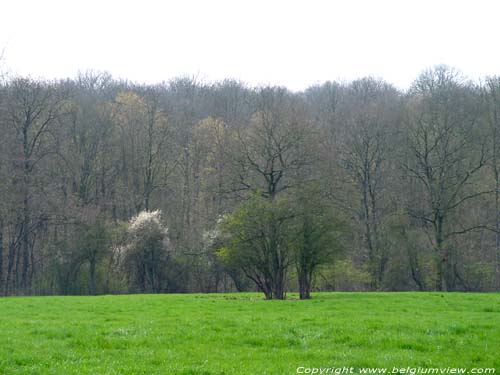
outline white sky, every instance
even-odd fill
[[[500,1],[472,0],[468,1],[426,0],[321,1],[317,0],[289,1],[271,0],[175,0],[169,1],[55,0],[0,0],[0,49],[4,48],[4,70],[34,77],[57,78],[74,77],[78,71],[90,69],[111,72],[114,76],[141,82],[157,82],[181,75],[193,75],[203,80],[238,78],[252,85],[272,83],[284,85],[294,90],[300,90],[314,83],[335,79],[352,79],[368,75],[383,78],[401,88],[406,88],[422,69],[441,63],[453,66],[472,78],[500,73]]]

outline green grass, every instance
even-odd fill
[[[316,367],[389,367],[441,367],[494,368],[500,372],[500,294],[424,293],[320,293],[309,301],[299,301],[292,295],[288,301],[266,301],[258,294],[178,295],[140,295],[85,297],[13,297],[0,299],[0,374],[224,374],[295,374],[297,366]]]

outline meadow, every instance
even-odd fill
[[[298,367],[313,368],[352,367],[356,369],[366,367],[406,368],[411,367],[432,368],[436,367],[493,368],[500,372],[500,294],[428,293],[315,293],[312,300],[302,301],[292,294],[286,301],[265,301],[260,294],[247,293],[243,294],[135,295],[83,297],[9,297],[0,299],[0,374],[79,374],[296,374]]]

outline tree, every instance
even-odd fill
[[[334,261],[334,257],[341,251],[340,236],[345,229],[343,224],[333,213],[332,207],[325,204],[320,191],[315,187],[308,186],[304,188],[298,193],[294,203],[294,215],[293,224],[291,228],[292,236],[292,247],[294,251],[294,258],[296,267],[299,286],[299,293],[300,299],[310,299],[314,276],[316,272],[321,265],[330,264]]]
[[[90,73],[79,75],[78,80],[73,90],[71,101],[67,105],[67,115],[64,119],[63,126],[63,138],[62,165],[67,171],[71,183],[70,190],[82,205],[94,204],[104,206],[109,197],[107,193],[115,184],[108,178],[114,161],[113,152],[115,151],[113,137],[117,137],[114,127],[114,115],[111,100],[114,96],[112,92],[111,78],[105,74]]]
[[[495,267],[497,283],[497,288],[500,289],[500,164],[500,81],[500,77],[488,77],[484,89],[484,97],[486,104],[486,112],[487,120],[491,142],[491,166],[494,176],[495,192],[494,196],[495,202],[495,257],[496,261]]]
[[[238,129],[238,141],[234,145],[234,160],[237,165],[234,169],[239,183],[239,190],[260,191],[263,197],[271,200],[275,199],[278,195],[294,186],[293,181],[296,174],[311,162],[313,156],[307,154],[305,146],[313,132],[308,121],[304,103],[300,100],[291,96],[286,90],[279,88],[265,88],[260,91],[256,112],[253,117],[249,127]]]
[[[6,136],[5,135],[0,143],[0,196],[4,197],[3,200],[6,200],[8,189],[7,157],[8,153],[5,141]],[[0,291],[3,291],[4,287],[4,232],[5,226],[6,206],[5,201],[0,204]],[[4,130],[2,126],[4,122],[1,116],[3,112],[3,97],[5,93],[2,86],[0,88],[0,131]],[[3,58],[3,50],[0,56],[0,63]],[[0,72],[0,79],[2,78],[1,71]]]
[[[225,216],[219,226],[223,247],[219,249],[218,254],[223,262],[230,267],[236,267],[242,270],[247,277],[254,282],[260,291],[264,293],[266,299],[286,299],[286,276],[292,257],[290,242],[290,227],[293,214],[289,202],[284,199],[278,199],[270,200],[261,196],[261,194],[255,193],[234,212]]]
[[[88,287],[90,296],[96,294],[96,269],[99,261],[103,259],[110,251],[110,236],[105,221],[101,218],[95,218],[97,219],[90,223],[81,223],[77,231],[77,242],[76,242],[78,258],[78,262],[87,262],[89,267],[89,283]]]
[[[19,78],[9,82],[6,91],[6,110],[9,123],[15,131],[16,137],[15,153],[17,154],[15,184],[20,196],[19,222],[19,248],[20,252],[16,251],[20,258],[21,269],[18,274],[19,288],[25,292],[29,292],[35,271],[34,233],[44,219],[42,215],[34,216],[33,207],[35,193],[42,191],[42,186],[33,184],[38,166],[49,155],[55,153],[54,135],[51,131],[56,122],[56,118],[62,106],[63,98],[52,84]]]
[[[387,194],[390,182],[391,152],[390,144],[395,140],[396,126],[399,119],[399,103],[398,92],[387,83],[369,78],[365,78],[351,83],[347,88],[345,96],[345,102],[342,119],[346,133],[344,141],[340,148],[340,157],[342,166],[349,177],[347,182],[352,185],[359,199],[359,204],[353,204],[356,215],[363,229],[364,240],[368,255],[368,266],[372,279],[372,287],[376,290],[381,288],[384,274],[389,257],[387,244],[383,241],[384,219],[390,209]]]
[[[233,175],[238,182],[235,186],[235,191],[250,191],[252,196],[240,208],[226,219],[222,225],[222,232],[227,234],[230,241],[220,254],[227,264],[238,265],[265,295],[267,299],[284,299],[286,294],[285,283],[289,264],[292,260],[289,229],[293,215],[293,211],[286,196],[289,191],[302,183],[305,175],[303,171],[311,162],[314,156],[307,152],[308,141],[314,134],[308,121],[304,103],[282,88],[268,88],[260,90],[256,106],[256,111],[248,127],[235,129],[238,138],[232,145],[234,158]]]
[[[454,289],[457,280],[462,279],[456,266],[452,261],[453,251],[448,242],[453,236],[466,233],[481,227],[481,223],[467,226],[457,225],[460,220],[452,221],[452,215],[472,200],[482,195],[491,193],[491,190],[483,190],[475,178],[486,164],[487,160],[486,149],[478,131],[477,97],[474,90],[460,78],[458,72],[444,66],[439,67],[425,72],[414,82],[408,104],[407,125],[407,141],[408,159],[404,168],[413,185],[412,195],[418,197],[418,202],[410,202],[409,213],[415,219],[421,222],[428,234],[434,252],[437,273],[436,288],[444,291]]]
[[[153,192],[161,186],[166,172],[169,151],[167,118],[160,106],[160,91],[156,88],[139,89],[139,94],[131,91],[120,92],[116,98],[116,116],[121,132],[121,173],[125,186],[125,191],[134,193],[131,197],[134,204],[134,209],[137,213],[142,210],[149,211]]]
[[[137,287],[142,292],[149,291],[153,293],[158,293],[165,288],[166,276],[165,272],[169,259],[171,245],[168,236],[168,231],[161,221],[161,211],[142,211],[138,215],[131,219],[129,226],[129,243],[125,250],[124,264],[128,272],[133,287]]]

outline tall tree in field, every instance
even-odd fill
[[[43,186],[37,185],[34,179],[40,164],[47,156],[55,152],[53,127],[62,103],[62,99],[53,85],[45,82],[34,81],[29,79],[16,79],[8,83],[6,90],[6,109],[8,122],[16,133],[16,147],[17,151],[16,170],[16,188],[19,193],[20,207],[18,218],[19,238],[19,247],[16,253],[17,275],[18,287],[25,292],[29,292],[35,271],[34,234],[43,219],[43,215],[37,215],[33,210],[35,194],[41,191]]]
[[[231,214],[225,216],[219,226],[220,235],[222,240],[223,246],[218,253],[223,263],[230,267],[236,267],[242,270],[247,277],[254,282],[260,291],[264,293],[266,299],[284,299],[286,295],[286,276],[292,258],[291,243],[291,220],[294,215],[289,202],[279,198],[272,200],[264,198],[258,194],[253,194],[250,198]]]
[[[491,166],[494,174],[495,192],[495,259],[496,263],[495,265],[497,288],[500,289],[500,77],[488,77],[484,89],[484,96],[486,103],[487,122],[489,126],[489,131],[491,146]]]
[[[286,275],[290,260],[290,248],[284,239],[288,234],[284,228],[288,225],[289,215],[281,209],[283,197],[303,180],[298,176],[303,176],[313,157],[307,153],[307,142],[312,133],[303,103],[288,92],[280,88],[265,88],[260,91],[257,103],[256,111],[248,127],[237,129],[237,141],[233,143],[234,164],[232,170],[237,181],[236,190],[253,192],[253,197],[249,206],[244,206],[235,223],[244,223],[242,229],[237,226],[228,231],[242,233],[243,237],[236,236],[238,244],[242,244],[245,238],[252,243],[258,256],[248,248],[234,245],[232,254],[252,254],[244,265],[252,265],[251,269],[243,268],[246,275],[255,282],[268,298],[284,299],[285,293]],[[261,238],[255,237],[259,231],[263,232]],[[254,195],[261,195],[261,203]]]
[[[384,220],[389,210],[387,194],[390,186],[391,149],[391,142],[396,139],[395,134],[398,122],[399,104],[399,93],[387,83],[369,78],[365,78],[351,83],[346,90],[341,120],[345,134],[343,144],[340,148],[341,152],[341,163],[356,194],[359,199],[359,204],[354,203],[357,218],[363,229],[365,246],[367,250],[369,270],[372,276],[372,287],[376,290],[381,287],[386,265],[389,259],[387,243],[384,243]],[[352,196],[348,198],[352,203]]]
[[[197,219],[193,212],[196,202],[198,175],[198,168],[201,161],[193,148],[193,135],[195,126],[204,116],[200,114],[200,108],[203,104],[203,93],[205,88],[192,78],[184,77],[169,82],[166,98],[170,124],[175,128],[173,136],[176,147],[174,153],[175,180],[171,182],[169,187],[175,190],[178,195],[170,205],[176,209],[172,224],[176,226],[177,235],[183,238],[189,247],[194,242],[192,230]]]
[[[408,159],[405,168],[407,175],[414,183],[417,201],[410,204],[409,211],[410,215],[421,222],[428,234],[435,256],[435,264],[437,273],[436,288],[444,291],[453,289],[461,277],[453,259],[455,252],[448,242],[453,236],[464,234],[482,226],[478,223],[467,226],[461,225],[462,220],[453,216],[474,199],[491,191],[482,189],[476,178],[479,172],[487,163],[486,149],[478,131],[479,121],[477,110],[478,98],[474,89],[460,78],[457,72],[444,66],[438,66],[437,68],[424,72],[416,81],[412,87],[408,104],[407,123],[407,143]]]
[[[77,261],[80,263],[87,263],[89,268],[89,283],[88,288],[90,296],[96,294],[97,288],[96,289],[97,268],[99,261],[103,259],[110,251],[110,236],[107,227],[103,218],[96,217],[92,222],[86,223],[79,223],[79,227],[76,232],[77,236]]]
[[[4,257],[5,259],[4,250],[5,252],[4,243],[4,232],[6,227],[7,207],[7,201],[10,200],[8,184],[9,180],[8,175],[8,155],[10,154],[7,147],[7,138],[8,130],[5,126],[5,122],[3,116],[3,98],[5,94],[3,87],[0,87],[0,131],[4,135],[0,141],[0,194],[3,198],[0,204],[0,294],[4,289]],[[0,63],[1,61],[1,55],[0,57]]]
[[[291,227],[291,243],[298,278],[300,299],[310,299],[315,275],[320,267],[327,264],[332,264],[342,247],[340,237],[345,228],[342,222],[334,214],[333,207],[327,204],[321,195],[321,191],[312,184],[308,186],[303,186],[296,195],[292,204],[293,208],[293,219]]]

